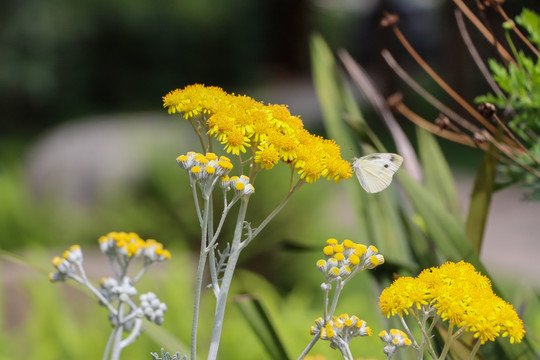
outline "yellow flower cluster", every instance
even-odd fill
[[[316,264],[317,268],[329,278],[342,277],[348,276],[353,272],[357,272],[366,269],[371,269],[385,262],[383,255],[378,254],[378,249],[374,246],[367,247],[362,244],[358,244],[348,239],[344,240],[341,244],[335,239],[331,238],[326,241],[326,245],[323,249],[326,259],[319,259]]]
[[[415,307],[419,309],[428,305],[436,309],[442,320],[449,320],[450,324],[465,328],[483,343],[487,341],[493,341],[499,336],[510,337],[510,343],[520,343],[525,333],[522,322],[518,317],[512,305],[504,301],[493,293],[490,280],[476,271],[472,265],[463,261],[458,263],[449,262],[439,267],[435,267],[424,270],[417,278],[405,277],[399,278],[389,287],[384,290],[379,299],[379,307],[382,313],[388,316],[406,314]]]
[[[217,87],[208,87],[198,84],[172,91],[163,97],[164,105],[170,113],[182,113],[186,119],[192,121],[196,118],[209,135],[214,136],[224,147],[227,152],[236,155],[246,152],[250,147],[254,163],[265,169],[272,169],[280,160],[291,165],[305,181],[311,183],[321,177],[337,182],[352,176],[351,164],[341,158],[339,146],[332,140],[326,140],[321,137],[311,134],[303,128],[303,124],[299,117],[292,116],[285,105],[265,105],[247,96],[229,94]]]
[[[151,261],[162,261],[170,259],[171,255],[169,251],[163,248],[162,244],[153,239],[144,240],[138,235],[132,232],[128,233],[124,232],[111,232],[104,236],[101,236],[98,240],[101,251],[110,255],[122,255],[129,258],[142,256]]]

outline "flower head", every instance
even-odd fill
[[[213,110],[217,103],[218,103],[228,95],[219,87],[209,87],[199,84],[187,85],[184,89],[177,89],[168,93],[167,95],[163,97],[164,107],[168,108],[169,113],[174,113],[179,112],[183,113],[186,118],[192,117],[202,113],[207,114],[212,114]]]
[[[421,309],[425,312],[435,311],[444,321],[448,320],[450,324],[465,328],[482,342],[493,341],[499,336],[504,337],[509,336],[512,343],[521,341],[525,333],[522,322],[518,317],[512,306],[494,294],[492,290],[490,280],[476,271],[472,265],[463,261],[458,263],[448,262],[441,266],[424,270],[417,278],[401,277],[394,281],[392,285],[384,290],[379,299],[379,305],[381,312],[389,317],[397,314],[401,316],[414,309]]]
[[[240,152],[245,153],[246,151],[246,147],[250,147],[250,140],[248,136],[243,135],[240,130],[236,129],[237,130],[233,130],[226,134],[221,142],[223,144],[225,144],[225,149],[227,153],[231,153],[234,155],[239,155]]]
[[[327,140],[311,134],[303,128],[303,124],[299,117],[291,115],[286,105],[269,104],[265,105],[247,96],[228,94],[219,88],[196,84],[172,91],[164,97],[164,107],[168,108],[170,113],[181,112],[187,120],[200,115],[205,115],[200,126],[207,130],[207,134],[214,137],[223,145],[226,152],[236,156],[251,151],[252,155],[251,160],[253,164],[259,164],[262,169],[270,170],[280,161],[290,165],[306,182],[311,183],[322,177],[337,182],[342,179],[349,179],[352,175],[351,164],[341,158],[339,146],[332,140]],[[182,166],[189,167],[188,158],[177,159]],[[201,172],[202,168],[196,169],[196,177]]]

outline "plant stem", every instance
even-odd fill
[[[458,114],[449,107],[445,105],[431,94],[430,92],[426,90],[407,73],[399,64],[387,49],[383,49],[381,53],[386,62],[401,79],[418,94],[433,106],[464,128],[473,133],[480,130],[478,127],[470,123],[464,118]]]
[[[419,115],[415,113],[404,104],[401,102],[395,104],[394,109],[414,123],[420,127],[434,134],[452,141],[465,145],[473,147],[478,147],[484,150],[487,150],[489,144],[482,143],[476,144],[470,136],[463,134],[459,134],[449,130],[445,129],[441,129],[436,125],[419,116]]]
[[[410,330],[403,316],[400,316],[399,318],[409,337],[413,343],[414,346],[417,347],[422,348],[423,345],[418,345],[414,336]],[[415,316],[414,313],[413,316]]]
[[[190,178],[190,184],[192,189],[192,193],[194,198],[194,201],[198,218],[199,219],[199,223],[202,229],[203,223],[203,221],[199,205],[199,200],[197,194],[196,186],[197,186],[196,182],[194,181]]]
[[[470,37],[467,31],[465,23],[463,17],[463,13],[459,9],[455,9],[454,13],[455,15],[457,24],[461,35],[466,45],[466,46],[474,61],[484,78],[488,83],[492,90],[498,95],[506,99],[506,97],[500,88],[496,83],[488,68],[484,63],[482,59]]]
[[[507,62],[511,63],[515,63],[514,59],[511,56],[504,48],[495,38],[493,35],[482,23],[472,12],[462,0],[453,0],[454,2],[467,17],[482,34],[496,49],[499,53]]]
[[[201,115],[201,121],[195,120],[194,117],[190,117],[188,120],[191,124],[194,130],[197,134],[199,138],[201,145],[205,152],[209,152],[210,151],[212,142],[210,140],[208,144],[207,144],[205,140],[205,139],[202,126],[201,127],[201,122],[205,120],[203,115],[202,117]]]
[[[86,278],[83,278],[75,276],[70,277],[84,286],[86,286],[98,299],[114,316],[117,316],[117,311],[111,304]]]
[[[234,272],[242,248],[241,240],[243,232],[243,225],[249,200],[249,197],[243,197],[241,201],[233,239],[230,254],[225,272],[224,273],[222,283],[217,297],[214,323],[208,357],[209,360],[213,360],[217,358],[224,317],[227,298]],[[191,360],[195,360],[193,357]]]
[[[450,327],[449,325],[447,336],[446,338],[444,347],[439,357],[439,360],[444,360],[450,348],[451,344],[453,341],[453,325],[451,325]]]
[[[130,335],[123,340],[121,342],[119,347],[124,348],[133,343],[141,334],[141,330],[143,322],[142,318],[138,318],[134,320],[134,326],[130,333]]]
[[[422,323],[418,318],[414,312],[413,314],[415,319],[422,333],[422,342],[423,344],[425,339],[425,344],[427,344],[428,351],[432,357],[434,359],[438,358],[437,357],[431,341],[431,332],[426,331],[427,320],[429,316],[429,311],[426,312],[422,310],[420,311],[423,313],[422,318]]]
[[[326,325],[326,321],[328,312],[328,308],[329,292],[331,290],[327,289],[326,288],[324,295],[324,300],[323,317],[324,322]]]
[[[415,50],[396,26],[393,26],[392,28],[396,36],[409,53],[415,60],[434,81],[449,95],[457,102],[472,116],[487,129],[492,133],[496,133],[496,128],[491,124],[475,109],[470,105],[454,90],[435,72]]]
[[[107,342],[105,350],[103,355],[102,360],[107,360],[109,357],[109,352],[110,354],[112,344],[115,337],[116,331],[115,333],[116,328],[113,328],[112,332],[111,333]]]
[[[470,360],[474,360],[476,354],[479,348],[482,344],[482,341],[479,339],[477,339],[477,341],[470,354],[469,359]]]
[[[333,299],[330,310],[327,315],[327,318],[324,319],[326,323],[333,315],[337,306],[339,296],[343,288],[343,284],[340,277],[338,277],[336,283],[336,288],[335,290]]]
[[[245,241],[251,241],[251,239],[255,238],[274,217],[279,213],[286,204],[290,198],[290,197],[306,182],[302,179],[297,182],[297,183],[292,190],[290,190],[286,197],[282,200],[282,201],[263,221],[253,232],[251,237],[252,238]],[[246,244],[244,246],[248,244],[246,242]]]
[[[122,329],[122,325],[118,324],[113,331],[114,332],[113,339],[112,344],[113,342],[113,346],[110,358],[110,360],[119,360],[121,351],[122,349],[121,345]]]
[[[207,233],[209,206],[209,199],[207,196],[204,200],[204,209],[203,220],[201,224],[201,246],[198,266],[197,271],[195,284],[194,305],[191,338],[191,360],[196,360],[197,334],[198,321],[199,317],[200,302],[202,287],[203,276],[207,257]]]
[[[512,29],[529,48],[537,57],[540,57],[540,53],[537,48],[530,43],[530,42],[516,26],[514,22],[514,21],[511,20],[503,9],[499,4],[496,4],[496,9],[504,19],[506,21],[512,24]]]
[[[313,347],[318,340],[319,340],[320,336],[319,335],[321,334],[315,334],[310,342],[299,357],[298,356],[298,360],[300,360],[304,358],[309,352]]]

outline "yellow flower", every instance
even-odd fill
[[[214,107],[218,103],[227,95],[220,87],[206,87],[200,84],[187,85],[184,89],[177,89],[169,93],[163,97],[164,107],[168,108],[169,113],[174,113],[179,112],[183,113],[186,119],[201,113],[211,114]]]
[[[324,162],[319,159],[313,157],[304,162],[302,169],[298,171],[298,172],[303,180],[304,178],[306,182],[311,183],[317,180],[321,176],[324,169]]]
[[[292,162],[296,157],[296,153],[295,151],[298,145],[298,140],[292,135],[288,135],[275,130],[267,134],[268,138],[267,140],[270,145],[274,146],[279,153],[280,157],[286,162]]]
[[[402,313],[408,314],[408,311],[414,307],[419,308],[423,305],[427,304],[428,290],[418,279],[407,277],[400,277],[392,283],[392,285],[388,288],[384,289],[379,298],[379,307],[382,314],[388,317],[396,315],[402,316]]]
[[[267,110],[270,116],[270,122],[273,127],[279,130],[287,130],[291,127],[289,126],[291,115],[286,105],[277,105],[268,105]]]
[[[271,145],[266,147],[260,146],[258,150],[255,155],[255,163],[260,163],[262,168],[266,169],[270,169],[274,167],[278,162],[280,158],[278,152],[275,148]]]
[[[269,119],[270,119],[269,114],[263,109],[259,109],[250,111],[250,115],[252,119],[252,123],[253,131],[252,141],[255,142],[262,143],[267,140],[267,136],[268,132],[272,129]]]
[[[225,149],[227,153],[231,153],[234,155],[239,155],[240,151],[245,154],[246,150],[246,147],[250,147],[249,138],[245,136],[238,130],[234,130],[227,134],[226,138],[222,140],[222,144],[225,144]]]
[[[222,141],[226,136],[226,134],[230,133],[234,128],[235,124],[233,119],[224,113],[215,113],[209,118],[207,122],[209,129],[208,134],[216,137],[218,141]]]
[[[260,109],[261,105],[251,98],[247,96],[238,96],[233,99],[232,105],[227,113],[234,118],[236,128],[244,135],[249,136],[253,135],[254,131],[252,112],[255,112]]]
[[[326,177],[330,180],[337,182],[342,179],[349,179],[352,175],[352,170],[351,165],[348,161],[344,160],[339,157],[326,157],[324,160],[325,171],[324,169],[322,175]]]

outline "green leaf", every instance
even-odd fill
[[[163,327],[159,326],[150,326],[145,330],[145,334],[155,341],[159,345],[171,353],[179,352],[183,355],[186,355],[190,353],[189,347],[183,342],[174,334],[173,334],[168,330]]]
[[[337,82],[336,64],[334,56],[323,38],[319,35],[314,35],[311,39],[310,48],[314,83],[328,134],[340,145],[342,149],[358,149],[357,145],[351,136],[351,132],[346,127],[343,121],[343,115],[345,112],[345,106],[342,100],[341,87]],[[367,198],[367,194],[361,192],[359,186],[354,187],[349,183],[348,190],[358,215],[356,219],[359,239],[368,239],[368,226],[365,217],[360,215],[365,211],[364,205]]]
[[[280,339],[278,333],[272,323],[266,310],[259,299],[248,294],[235,297],[235,303],[245,318],[248,322],[254,333],[262,343],[267,351],[267,353],[272,359],[279,360],[284,360],[291,359],[287,352],[283,343]]]
[[[484,269],[479,260],[478,255],[468,240],[465,233],[463,221],[459,218],[448,212],[443,203],[439,198],[434,196],[429,190],[416,182],[405,171],[398,174],[399,179],[411,202],[415,210],[422,220],[425,225],[427,235],[435,244],[437,249],[443,257],[443,260],[448,260],[458,262],[462,260],[468,261],[478,269]]]
[[[350,132],[343,123],[343,119],[346,109],[343,99],[343,93],[348,90],[343,87],[343,82],[337,68],[335,59],[332,52],[324,40],[320,35],[312,36],[310,45],[314,83],[327,130],[334,138],[339,138],[341,147],[347,149],[358,148]],[[356,116],[361,115],[357,111]]]
[[[534,43],[535,43],[537,47],[540,47],[540,16],[534,12],[528,9],[523,8],[522,13],[516,17],[516,22],[520,25],[526,29],[529,34],[528,38]]]
[[[466,233],[472,245],[479,253],[481,248],[485,227],[489,213],[491,200],[495,185],[495,177],[497,170],[497,165],[498,161],[497,156],[498,151],[492,147],[491,151],[486,153],[478,171],[476,176],[471,198],[466,224]]]
[[[456,187],[450,168],[434,136],[424,129],[417,127],[418,149],[423,168],[426,186],[433,195],[439,198],[444,207],[457,218],[462,217],[462,212],[460,208],[458,193]]]
[[[363,214],[366,218],[370,226],[370,237],[368,241],[378,247],[388,261],[407,268],[416,268],[417,264],[413,261],[410,247],[408,241],[406,227],[403,223],[399,214],[400,206],[397,202],[396,188],[389,188],[379,193],[373,194],[366,194],[365,205],[366,212]],[[355,185],[359,187],[361,186],[354,180]]]
[[[400,215],[404,228],[405,233],[408,241],[408,245],[414,259],[414,266],[409,268],[411,274],[418,274],[418,269],[422,269],[430,267],[434,265],[432,247],[427,238],[423,224],[415,224],[416,217],[410,218],[410,216],[404,209],[400,209]]]

